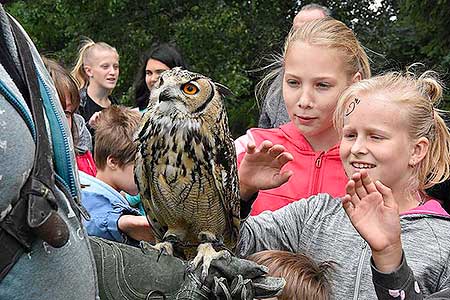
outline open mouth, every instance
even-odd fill
[[[375,167],[375,165],[366,163],[359,163],[353,162],[355,163],[351,163],[352,166],[357,169],[370,169]]]

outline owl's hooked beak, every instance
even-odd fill
[[[172,101],[173,99],[173,95],[171,95],[169,91],[165,90],[163,91],[159,94],[159,99],[158,97],[159,102],[161,102]]]

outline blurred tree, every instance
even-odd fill
[[[6,5],[7,10],[19,20],[35,42],[40,52],[58,60],[69,68],[73,65],[81,38],[86,35],[96,41],[104,41],[117,48],[120,55],[121,73],[115,93],[124,104],[131,105],[131,88],[139,62],[140,55],[156,41],[174,41],[180,47],[192,70],[202,73],[227,86],[233,91],[235,96],[227,100],[231,130],[236,137],[245,132],[246,128],[257,125],[258,107],[254,99],[254,86],[262,74],[251,71],[268,63],[265,59],[272,54],[280,52],[285,37],[290,28],[293,18],[300,7],[312,1],[250,0],[246,1],[220,0],[199,1],[165,0],[36,0],[32,1],[15,1]],[[448,0],[428,1],[396,0],[382,0],[377,7],[372,0],[357,0],[337,1],[314,1],[315,2],[330,7],[335,17],[352,27],[368,50],[375,73],[388,69],[398,69],[417,61],[425,62],[428,67],[438,67],[447,72],[450,63],[449,38],[446,33],[450,21]]]

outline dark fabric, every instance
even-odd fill
[[[97,112],[101,111],[105,108],[99,105],[93,101],[91,97],[87,94],[87,90],[88,89],[84,88],[80,91],[80,106],[78,110],[80,115],[83,117],[87,124],[88,129],[92,136],[94,142],[94,140],[95,130],[89,126],[89,121],[92,115]],[[116,105],[119,104],[117,98],[110,96],[109,99],[110,100],[112,105]]]
[[[159,259],[156,251],[146,251],[140,248],[95,237],[90,237],[91,246],[96,263],[97,269],[99,289],[99,295],[102,300],[129,299],[163,299],[162,295],[169,297],[178,290],[184,280],[185,270],[186,266],[183,261],[170,256],[161,255]]]
[[[280,293],[285,283],[284,279],[265,276],[268,269],[251,261],[236,258],[213,260],[207,276],[202,281],[202,267],[197,268],[194,272],[188,272],[189,267],[186,262],[172,256],[161,255],[150,247],[148,243],[142,242],[139,248],[96,237],[89,237],[96,262],[99,288],[99,293],[102,300],[137,299],[177,299],[202,300],[206,299],[251,300],[255,298],[262,299],[273,297]]]

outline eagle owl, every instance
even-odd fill
[[[136,160],[135,175],[148,219],[159,243],[155,247],[172,255],[174,250],[184,254],[184,258],[191,259],[197,250],[197,256],[193,259],[194,269],[203,259],[203,272],[207,271],[211,260],[230,253],[226,251],[215,252],[213,246],[221,245],[228,249],[232,250],[236,244],[239,231],[240,204],[235,150],[233,140],[229,131],[227,116],[223,101],[223,97],[228,90],[223,86],[202,75],[178,68],[174,68],[161,74],[160,78],[152,90],[148,110],[144,115],[137,135],[138,149]]]

